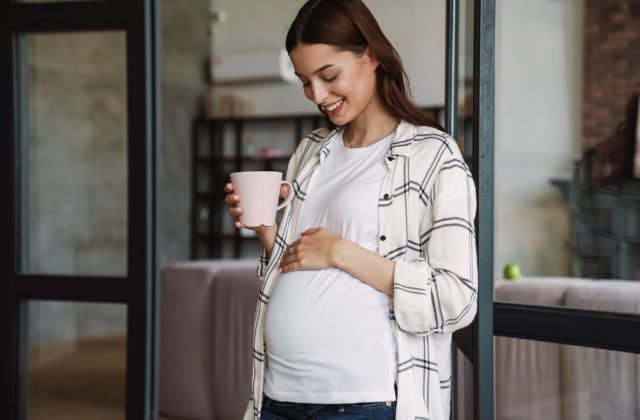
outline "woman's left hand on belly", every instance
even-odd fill
[[[280,268],[283,273],[299,270],[317,270],[335,267],[335,253],[338,245],[342,239],[340,236],[325,228],[311,228],[302,233],[301,237],[292,243],[285,249],[280,264]]]

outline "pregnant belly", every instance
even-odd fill
[[[265,338],[269,355],[274,357],[313,361],[326,351],[359,351],[382,341],[386,343],[392,335],[387,297],[382,293],[337,268],[317,271],[302,271],[283,274],[278,279],[270,297],[265,320]]]

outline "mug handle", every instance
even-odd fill
[[[291,201],[293,197],[293,188],[292,184],[288,181],[282,181],[280,185],[285,184],[288,186],[288,192],[287,196],[283,202],[277,207],[277,211],[287,206]]]

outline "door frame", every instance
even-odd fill
[[[0,307],[0,335],[4,338],[0,350],[0,389],[5,390],[0,397],[0,417],[8,419],[25,418],[27,368],[26,307],[28,300],[47,300],[125,304],[127,309],[126,419],[151,419],[157,417],[158,398],[159,296],[160,215],[161,159],[159,1],[155,0],[84,1],[57,3],[18,3],[14,0],[0,0],[0,132],[4,141],[0,142],[0,196],[6,205],[0,207]],[[20,35],[34,33],[87,32],[92,31],[122,31],[126,34],[128,213],[127,275],[122,277],[21,274],[20,201],[20,144],[26,134],[21,126],[24,116],[19,112],[24,101],[21,76],[24,60],[21,54]]]
[[[471,169],[476,188],[477,214],[475,223],[478,266],[478,286],[477,315],[472,325],[460,332],[460,339],[468,348],[463,353],[471,355],[473,367],[473,411],[475,420],[493,420],[495,416],[494,386],[493,305],[493,235],[494,131],[495,18],[495,0],[473,0],[474,13],[473,36],[473,132]],[[445,128],[454,139],[458,139],[458,90],[459,22],[460,0],[447,0],[446,9],[445,82]],[[451,394],[451,420],[457,419],[457,386],[453,386]],[[457,378],[457,349],[455,343],[452,347],[452,378]]]

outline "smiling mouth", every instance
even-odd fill
[[[330,113],[335,111],[339,109],[342,105],[344,103],[345,99],[344,98],[330,105],[326,106],[321,106],[321,109],[326,112]]]

